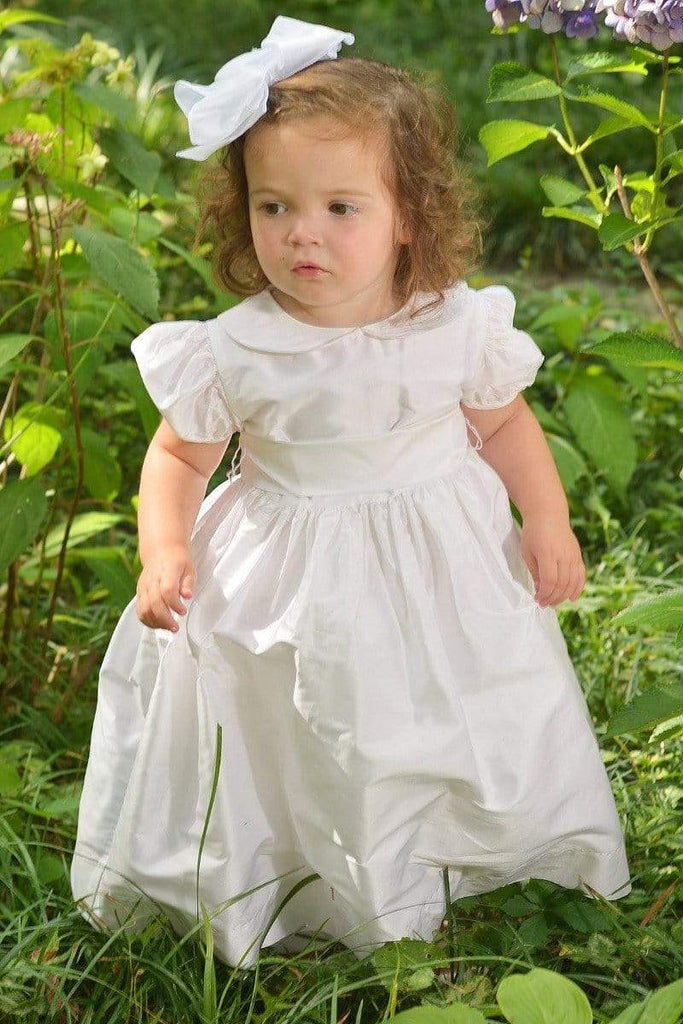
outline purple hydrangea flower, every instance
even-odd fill
[[[596,35],[599,29],[598,16],[602,14],[606,26],[612,28],[615,38],[635,44],[645,43],[659,50],[663,50],[683,41],[683,0],[485,0],[485,6],[497,28],[506,31],[512,24],[525,23],[531,28],[540,29],[547,34],[563,31],[568,37],[587,39]]]

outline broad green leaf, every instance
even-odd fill
[[[132,242],[137,240],[137,244],[145,245],[152,239],[157,237],[162,231],[163,227],[159,220],[151,214],[144,211],[137,211],[121,206],[113,206],[109,212],[109,222],[116,234]]]
[[[99,136],[102,149],[118,172],[142,192],[150,196],[153,192],[161,165],[161,158],[159,154],[146,149],[137,136],[122,128],[102,128]]]
[[[609,481],[622,500],[626,502],[626,488],[635,468],[637,451],[630,420],[621,400],[610,391],[608,385],[600,380],[585,376],[576,380],[565,400],[565,411],[572,430],[580,446]]]
[[[0,228],[0,276],[4,276],[7,272],[25,264],[26,258],[23,252],[23,248],[28,238],[28,225],[24,222],[11,222]]]
[[[81,427],[81,436],[84,453],[84,485],[92,497],[109,503],[119,493],[122,479],[120,466],[117,460],[109,451],[108,438],[87,427]],[[72,449],[72,457],[75,464],[76,456],[76,450]]]
[[[489,77],[489,93],[485,102],[506,101],[510,102],[521,101],[531,101],[557,96],[561,91],[560,87],[550,79],[531,70],[523,64],[513,61],[505,61],[492,66]]]
[[[0,522],[4,525],[0,534],[0,571],[4,572],[20,555],[29,549],[39,531],[47,506],[44,484],[38,479],[24,479],[10,481],[0,489]]]
[[[597,51],[580,55],[571,59],[566,76],[566,82],[582,75],[621,72],[630,72],[646,76],[648,73],[645,60],[625,59],[620,54]]]
[[[106,588],[113,604],[120,608],[125,607],[136,594],[136,579],[127,569],[119,552],[114,549],[102,549],[90,548],[86,551],[82,549],[76,552],[85,562]]]
[[[588,472],[585,460],[573,445],[567,439],[555,434],[546,434],[546,439],[557,467],[564,489],[568,492],[572,492],[578,479]]]
[[[640,625],[652,631],[663,629],[667,630],[677,628],[683,621],[683,589],[676,589],[623,610],[611,620],[613,624],[625,626]]]
[[[67,23],[63,19],[40,13],[23,10],[13,9],[0,12],[0,32],[13,25],[26,22],[35,21],[42,21],[62,25]]]
[[[521,923],[518,930],[519,938],[525,945],[536,948],[545,946],[548,939],[549,929],[547,921],[543,912],[537,912]]]
[[[65,196],[84,199],[90,208],[104,217],[108,216],[113,202],[118,202],[121,198],[119,193],[109,188],[101,181],[95,186],[88,185],[75,179],[62,178],[58,175],[52,175],[51,183]]]
[[[133,119],[136,109],[134,101],[121,93],[110,88],[101,82],[89,84],[81,82],[73,86],[74,93],[88,102],[111,116],[124,125],[128,123]]]
[[[111,528],[126,518],[123,514],[96,512],[88,512],[76,516],[71,524],[67,546],[68,550],[82,543],[98,533]],[[65,532],[65,523],[60,523],[47,534],[45,544],[45,556],[48,560],[56,557],[61,548]],[[38,561],[34,556],[25,563],[28,568]]]
[[[639,235],[644,235],[648,230],[658,228],[677,219],[678,210],[672,211],[672,215],[647,221],[635,222],[618,212],[610,213],[603,219],[598,231],[598,236],[603,246],[603,250],[610,251],[615,249]]]
[[[151,319],[159,319],[159,287],[156,273],[152,265],[128,242],[105,232],[83,226],[76,225],[72,229],[73,236],[82,249],[93,272],[113,290],[119,293],[137,310]]]
[[[22,780],[14,765],[8,763],[0,758],[0,796],[12,796],[20,792],[22,787]]]
[[[555,917],[571,927],[575,931],[584,933],[588,935],[611,929],[614,925],[611,919],[595,900],[576,890],[563,890],[556,895],[548,910]]]
[[[405,989],[409,978],[415,971],[426,967],[430,967],[432,962],[441,958],[443,954],[433,944],[423,940],[405,938],[391,942],[387,942],[372,955],[376,969],[382,973],[382,983],[391,991],[396,974],[399,991]]]
[[[575,207],[542,207],[542,215],[545,217],[553,217],[566,219],[581,223],[598,231],[602,219],[600,214],[591,207],[586,206],[581,208]]]
[[[552,174],[545,174],[540,177],[539,182],[550,202],[556,207],[563,207],[571,205],[586,195],[586,189],[568,180]]]
[[[53,408],[34,401],[29,401],[19,408],[15,416],[8,416],[3,426],[3,436],[6,443],[15,434],[22,431],[10,444],[10,449],[25,469],[28,476],[34,476],[51,461],[62,440],[60,417]]]
[[[192,253],[188,249],[161,235],[158,240],[160,244],[179,255],[184,259],[193,270],[201,276],[206,286],[214,295],[221,310],[229,308],[237,303],[239,299],[229,295],[224,291],[213,281],[211,266],[207,260]]]
[[[634,366],[650,368],[665,368],[683,373],[683,351],[672,344],[664,337],[654,332],[642,330],[630,330],[623,332],[616,332],[596,344],[589,350],[591,354],[599,355],[618,365]]]
[[[7,99],[4,103],[0,104],[0,137],[22,126],[26,116],[31,110],[33,99],[29,96],[24,97]]]
[[[479,131],[478,138],[487,153],[487,166],[491,166],[500,160],[516,152],[523,150],[535,142],[546,138],[551,133],[554,126],[549,127],[522,120],[494,120],[483,125]]]
[[[630,1007],[610,1023],[612,1024],[678,1024],[683,1013],[683,978],[650,993],[645,1000]]]
[[[656,128],[651,119],[636,106],[609,94],[600,91],[584,84],[579,84],[579,94],[570,93],[566,88],[562,90],[567,99],[596,105],[617,115],[627,122],[645,127],[654,132]]]
[[[584,141],[579,147],[582,152],[598,140],[619,132],[637,127],[636,124],[616,114],[613,114],[603,119],[597,127]]]
[[[30,334],[2,334],[0,337],[0,368],[25,348],[29,344],[31,340],[42,340],[39,336]]]
[[[474,1008],[461,1003],[453,1003],[446,1007],[436,1007],[428,1005],[416,1007],[400,1012],[390,1019],[397,1024],[486,1024],[486,1019],[481,1012]]]
[[[603,736],[610,737],[642,729],[649,728],[683,714],[683,684],[675,681],[666,688],[657,687],[640,694],[627,705],[616,712],[610,719]]]
[[[510,1024],[592,1024],[593,1017],[588,999],[582,990],[568,978],[544,968],[533,968],[525,974],[512,974],[503,979],[498,987],[496,997],[500,1007]]]

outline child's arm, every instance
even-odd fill
[[[510,497],[523,516],[522,553],[535,581],[538,604],[557,604],[567,599],[576,600],[585,584],[585,569],[579,544],[570,526],[568,502],[552,455],[538,421],[522,396],[518,394],[514,400],[504,407],[484,410],[461,405],[464,412],[481,436],[482,446],[479,453],[500,477]]]
[[[140,557],[143,566],[149,553],[161,547],[173,544],[189,546],[190,536],[210,479],[221,461],[230,440],[213,443],[188,442],[180,439],[163,418],[150,444],[143,463],[139,489],[138,522]]]
[[[184,615],[186,611],[180,596],[191,597],[195,571],[192,561],[190,541],[192,530],[210,478],[224,455],[230,439],[214,442],[188,442],[179,438],[167,422],[163,419],[150,444],[143,463],[139,491],[138,516],[139,550],[143,569],[137,584],[137,614],[143,623],[153,628],[163,628],[176,632],[178,627],[172,615],[172,610]]]
[[[512,402],[501,408],[482,410],[462,406],[464,412],[480,434],[483,445],[479,453],[494,469],[502,480],[512,500],[524,518],[531,514],[569,518],[568,502],[552,455],[538,421],[520,393]]]

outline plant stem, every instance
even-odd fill
[[[571,148],[566,151],[575,158],[583,177],[589,187],[589,200],[598,212],[604,215],[608,212],[608,207],[599,195],[599,190],[585,161],[578,149],[577,141],[569,117],[567,102],[562,91],[558,98],[567,136],[571,144]],[[550,41],[556,82],[559,88],[563,88],[555,38],[551,34]]]

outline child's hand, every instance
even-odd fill
[[[566,518],[544,514],[536,516],[532,514],[524,517],[521,540],[522,554],[534,580],[536,601],[542,606],[559,604],[566,600],[576,600],[585,586],[586,572],[579,543]]]
[[[173,609],[181,614],[186,614],[186,608],[181,602],[181,596],[190,598],[196,577],[196,571],[192,562],[190,549],[183,545],[166,545],[147,559],[137,583],[137,615],[141,622],[150,627],[166,629],[176,632],[179,628],[173,618],[169,609]]]

